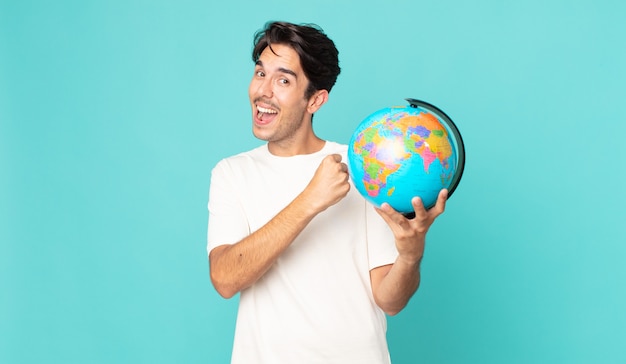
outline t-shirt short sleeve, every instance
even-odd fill
[[[213,169],[211,173],[211,180],[209,193],[208,212],[207,253],[217,246],[236,243],[251,233],[240,200],[240,194],[237,193],[236,181],[233,177],[233,173],[227,161],[222,159]]]
[[[384,265],[393,264],[397,258],[398,254],[395,244],[395,240],[392,232],[389,226],[375,210],[371,204],[366,203],[366,216],[369,266],[370,270]]]

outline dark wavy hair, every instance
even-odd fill
[[[335,83],[340,71],[338,56],[338,51],[333,41],[329,39],[320,27],[314,24],[294,24],[286,22],[267,22],[264,28],[255,33],[252,57],[254,62],[258,61],[261,54],[268,45],[271,49],[272,44],[280,44],[287,45],[294,49],[299,56],[301,65],[306,76],[310,82],[305,93],[305,98],[309,98],[318,90],[324,89],[330,92]]]

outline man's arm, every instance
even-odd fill
[[[387,314],[394,315],[400,312],[406,305],[419,286],[420,280],[420,265],[424,251],[426,233],[436,218],[444,212],[447,195],[447,190],[442,190],[439,195],[435,206],[429,210],[425,210],[420,198],[414,198],[412,202],[416,215],[414,219],[408,219],[401,214],[395,211],[387,203],[376,210],[392,229],[399,254],[396,260],[393,264],[375,268],[370,271],[370,276],[374,298],[378,306]]]
[[[321,163],[310,182],[301,194],[296,197],[292,202],[261,228],[235,244],[218,246],[211,251],[209,255],[211,278],[214,286],[220,295],[226,298],[230,298],[240,291],[250,286],[266,273],[281,254],[295,239],[316,215],[338,202],[346,196],[350,188],[348,181],[347,166],[341,162],[341,156],[336,154],[327,156]]]

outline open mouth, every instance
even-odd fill
[[[268,123],[272,121],[278,112],[277,110],[262,107],[257,105],[256,107],[257,109],[257,119],[262,123]]]

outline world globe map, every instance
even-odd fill
[[[385,108],[377,111],[365,118],[356,129],[349,144],[348,159],[351,178],[356,188],[367,200],[377,206],[387,201],[396,211],[407,214],[414,210],[410,200],[415,196],[419,196],[426,209],[435,205],[440,189],[447,188],[450,196],[457,186],[463,171],[465,160],[465,153],[462,138],[453,122],[438,108],[425,102],[413,99],[408,99],[410,106]]]

